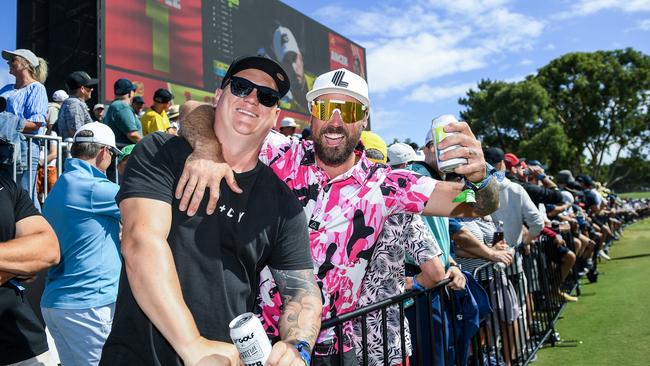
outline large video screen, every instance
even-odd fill
[[[139,87],[136,93],[143,96],[147,104],[151,103],[153,93],[157,88],[165,87],[172,91],[176,105],[190,99],[210,102],[230,63],[238,56],[259,54],[274,59],[283,65],[291,80],[291,90],[281,102],[282,114],[295,117],[303,127],[307,122],[308,109],[305,94],[311,87],[316,76],[327,71],[343,67],[366,78],[365,49],[277,0],[112,0],[104,2],[103,51],[104,99],[113,99],[113,82],[122,76],[130,79]]]

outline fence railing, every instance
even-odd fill
[[[561,295],[560,264],[553,261],[555,245],[551,239],[544,236],[533,244],[529,255],[515,254],[523,258],[523,272],[513,274],[505,271],[503,264],[490,262],[476,269],[473,275],[487,292],[493,313],[481,320],[479,328],[469,341],[469,354],[454,349],[456,326],[462,316],[452,300],[453,292],[445,286],[451,281],[447,280],[424,292],[410,291],[402,294],[327,320],[322,323],[321,329],[335,328],[339,345],[339,351],[343,349],[342,327],[348,321],[358,322],[361,326],[361,349],[357,349],[358,360],[363,365],[376,365],[368,358],[367,316],[378,311],[380,315],[383,335],[387,330],[387,310],[395,306],[399,312],[399,324],[400,340],[399,345],[391,344],[385,339],[382,345],[383,359],[380,365],[389,365],[389,347],[397,347],[401,358],[401,364],[432,365],[526,365],[530,363],[538,349],[547,341],[554,342],[555,325],[566,301]],[[413,356],[409,359],[404,335],[410,330],[413,334]],[[415,312],[415,321],[410,324],[410,329],[406,328],[404,320],[407,312]],[[570,287],[578,278],[569,276],[565,285]],[[343,354],[339,352],[339,365],[345,365]],[[432,306],[437,299],[439,307]],[[411,309],[406,301],[413,303]]]

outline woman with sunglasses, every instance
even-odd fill
[[[48,99],[46,90],[43,84],[47,78],[48,70],[46,61],[42,58],[36,56],[32,51],[25,49],[18,49],[14,51],[2,50],[2,56],[9,64],[9,73],[15,77],[15,83],[6,85],[0,89],[0,96],[6,97],[7,103],[6,111],[14,114],[26,120],[22,134],[38,134],[44,132],[48,105]],[[30,192],[30,187],[34,192],[36,173],[39,161],[39,146],[35,143],[31,143],[32,155],[31,163],[26,161],[28,145],[24,141],[21,146],[22,158],[21,165],[17,167],[21,173],[17,175],[16,179],[25,190]],[[40,211],[40,205],[34,193],[32,197],[35,205]],[[27,169],[32,169],[32,178],[30,183],[29,175]]]

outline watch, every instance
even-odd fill
[[[294,346],[298,351],[300,355],[306,366],[310,366],[311,360],[311,348],[309,344],[305,341],[301,340],[294,344]]]

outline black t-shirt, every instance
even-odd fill
[[[48,350],[47,343],[43,327],[33,311],[25,296],[14,285],[6,284],[0,287],[0,365],[15,363],[34,357]],[[0,176],[0,244],[15,238],[17,222],[31,216],[39,215],[27,193],[12,181]]]
[[[277,178],[271,169],[259,162],[253,170],[234,176],[244,193],[235,194],[222,182],[217,210],[211,215],[204,214],[208,199],[206,194],[196,215],[191,218],[178,209],[179,201],[172,195],[192,147],[183,138],[155,132],[137,144],[128,162],[124,180],[116,198],[119,202],[127,198],[140,197],[163,201],[171,204],[172,220],[168,241],[175,263],[184,299],[195,320],[201,335],[209,339],[230,342],[228,323],[238,315],[253,310],[259,284],[259,271],[266,265],[272,268],[283,270],[313,269],[306,221],[301,205],[285,184]],[[176,353],[136,304],[123,269],[112,331],[104,347],[101,364],[106,365],[170,365],[181,364]]]

